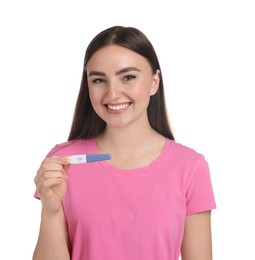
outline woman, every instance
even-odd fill
[[[210,212],[215,208],[215,204],[208,166],[203,156],[192,149],[175,142],[168,123],[165,105],[162,75],[157,56],[151,43],[142,32],[135,28],[115,26],[101,32],[91,41],[86,51],[81,85],[68,142],[56,145],[42,162],[35,178],[37,191],[35,195],[42,203],[41,225],[37,244],[34,253],[33,260],[63,260],[67,259],[80,260],[178,260],[181,252],[182,260],[212,260]],[[96,154],[99,153],[110,153],[112,160],[83,164],[71,165],[68,156],[78,154]]]

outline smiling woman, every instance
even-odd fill
[[[127,72],[126,70],[133,69],[133,73],[140,68],[133,67],[135,68],[130,67],[132,63],[124,60],[124,53],[120,56],[116,55],[115,52],[108,52],[106,61],[98,55],[96,55],[97,51],[101,51],[106,47],[123,47],[125,51],[140,56],[139,58],[147,62],[147,66],[150,65],[151,76],[160,73],[160,65],[154,49],[152,45],[145,35],[140,31],[134,28],[127,27],[127,28],[116,26],[115,27],[106,29],[93,38],[86,51],[84,62],[84,69],[82,77],[80,92],[78,96],[73,122],[68,140],[71,140],[77,138],[88,138],[97,136],[105,130],[106,124],[95,112],[91,104],[88,82],[88,76],[100,76],[96,82],[100,82],[105,79],[101,78],[106,76],[104,71],[99,68],[95,71],[87,71],[87,64],[94,55],[94,61],[105,67],[110,67],[108,62],[114,57],[118,58],[122,57],[123,64],[117,63],[122,66],[117,69],[113,73],[121,74]],[[168,118],[165,106],[164,92],[162,75],[161,74],[157,92],[151,98],[147,109],[148,117],[151,127],[164,136],[170,139],[174,139],[172,132],[169,127]],[[127,54],[125,58],[132,59]]]
[[[90,99],[94,110],[105,123],[108,131],[110,127],[122,127],[130,125],[139,119],[146,129],[149,125],[147,113],[147,109],[151,96],[157,92],[160,80],[159,70],[156,70],[155,75],[150,65],[144,57],[126,48],[116,45],[109,45],[97,51],[89,60],[86,67],[88,75],[88,86]]]
[[[178,260],[181,253],[183,260],[212,260],[210,211],[216,207],[210,177],[209,167],[203,155],[175,141],[169,125],[165,105],[163,79],[157,56],[152,45],[145,35],[136,28],[115,26],[100,32],[91,42],[86,50],[82,79],[72,124],[68,141],[55,146],[43,161],[35,178],[36,190],[35,197],[41,199],[42,207],[41,228],[33,259],[114,260],[124,259],[141,260],[156,260],[161,259]],[[111,160],[73,165],[68,158],[77,154],[102,154],[111,154]]]

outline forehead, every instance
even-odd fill
[[[97,69],[98,70],[103,70],[112,68],[117,70],[122,68],[131,66],[136,67],[147,69],[149,68],[150,70],[150,65],[146,58],[145,58],[141,55],[133,51],[121,46],[115,45],[108,45],[96,51],[91,57],[88,62],[86,67],[88,71]]]

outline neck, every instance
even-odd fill
[[[153,131],[149,123],[148,119],[144,120],[133,122],[123,127],[115,127],[108,125],[107,125],[105,130],[103,134],[101,135],[99,139],[103,142],[108,141],[110,142],[117,147],[121,147],[123,143],[124,144],[129,146],[130,142],[134,143],[137,142],[144,135],[142,134],[144,131],[149,138],[150,136]]]
[[[160,141],[164,142],[165,138],[163,137],[150,126],[149,121],[145,128],[144,124],[140,127],[136,125],[134,126],[128,126],[120,128],[106,127],[104,133],[100,135],[97,139],[97,144],[100,152],[105,152],[108,150],[126,154],[134,153],[134,151],[141,151],[156,144]]]
[[[152,128],[149,128],[144,130],[134,129],[112,129],[106,130],[106,131],[102,137],[101,141],[106,141],[116,148],[122,149],[125,147],[126,149],[130,149],[134,148],[135,145],[140,146],[144,143],[148,143],[148,140],[152,140],[156,133]]]
[[[98,148],[101,153],[112,153],[112,158],[109,163],[119,168],[125,168],[127,169],[136,168],[148,165],[156,158],[158,157],[164,147],[166,138],[161,135],[153,129],[151,127],[148,121],[147,125],[143,124],[134,126],[130,125],[125,127],[117,128],[107,126],[103,134],[100,135],[97,139],[97,144]]]

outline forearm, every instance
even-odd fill
[[[211,215],[210,211],[206,212],[203,212],[192,215],[186,217],[185,229],[181,252],[182,260],[212,260],[212,247],[211,228],[210,219]]]
[[[57,215],[51,217],[45,216],[43,212],[42,212],[40,229],[37,244],[33,256],[33,260],[70,260],[69,245],[69,241],[67,231],[65,217],[62,209]]]

